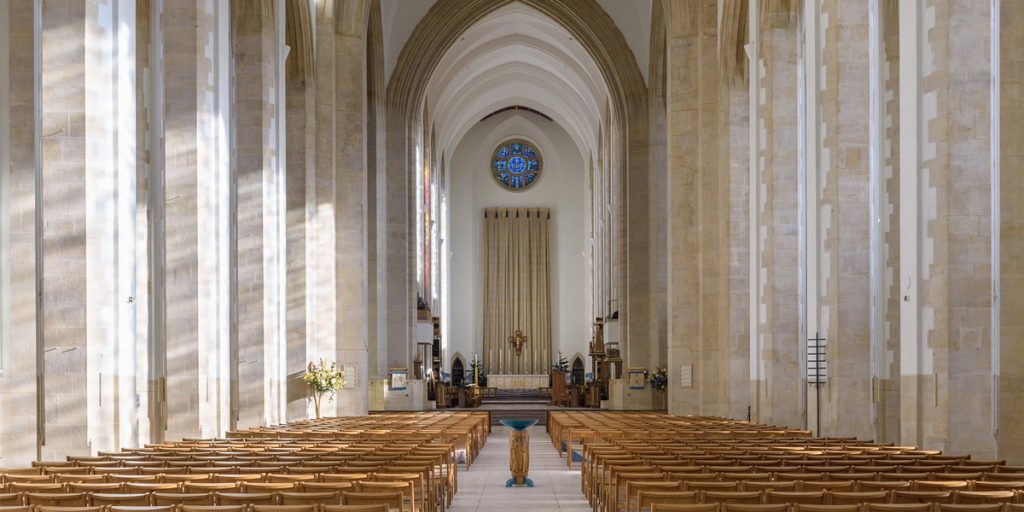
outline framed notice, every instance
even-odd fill
[[[693,368],[691,363],[684,363],[680,365],[680,377],[679,381],[680,385],[680,388],[693,388]]]
[[[389,368],[390,380],[390,390],[395,391],[402,391],[407,389],[408,370],[405,368]]]
[[[647,368],[630,368],[628,371],[628,384],[630,389],[635,390],[642,390],[646,388],[647,378]]]

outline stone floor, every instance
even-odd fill
[[[459,470],[459,491],[453,501],[451,512],[498,511],[562,511],[585,512],[592,510],[580,490],[580,476],[578,468],[568,469],[564,458],[560,458],[543,427],[531,427],[530,432],[530,478],[536,483],[534,488],[519,487],[505,488],[505,482],[510,477],[508,467],[508,449],[509,429],[495,426],[482,452],[469,470]]]

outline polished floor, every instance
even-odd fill
[[[505,482],[509,478],[508,457],[509,428],[495,426],[483,450],[470,469],[459,472],[459,491],[453,501],[451,512],[498,511],[562,511],[585,512],[592,510],[580,490],[580,475],[578,466],[571,470],[566,467],[566,461],[558,455],[543,427],[531,427],[530,432],[530,477],[536,485],[532,488],[521,487],[505,488]]]

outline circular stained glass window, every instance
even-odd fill
[[[500,144],[493,153],[491,163],[491,173],[500,186],[511,191],[522,191],[532,186],[539,179],[542,168],[542,158],[539,151],[529,142],[519,139],[511,139]]]

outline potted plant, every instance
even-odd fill
[[[470,366],[470,371],[465,380],[470,384],[474,384],[474,376],[476,376],[478,386],[482,388],[487,386],[487,378],[483,366],[479,362],[473,361]]]
[[[344,384],[344,378],[343,371],[337,368],[336,364],[333,360],[329,365],[321,358],[318,364],[314,362],[309,363],[303,378],[312,391],[316,417],[317,419],[321,418],[321,407],[322,399],[325,394],[329,394],[329,398],[333,399],[336,393]]]
[[[658,367],[649,375],[649,381],[654,393],[655,402],[654,407],[657,411],[665,408],[666,398],[665,396],[668,385],[667,369]]]

